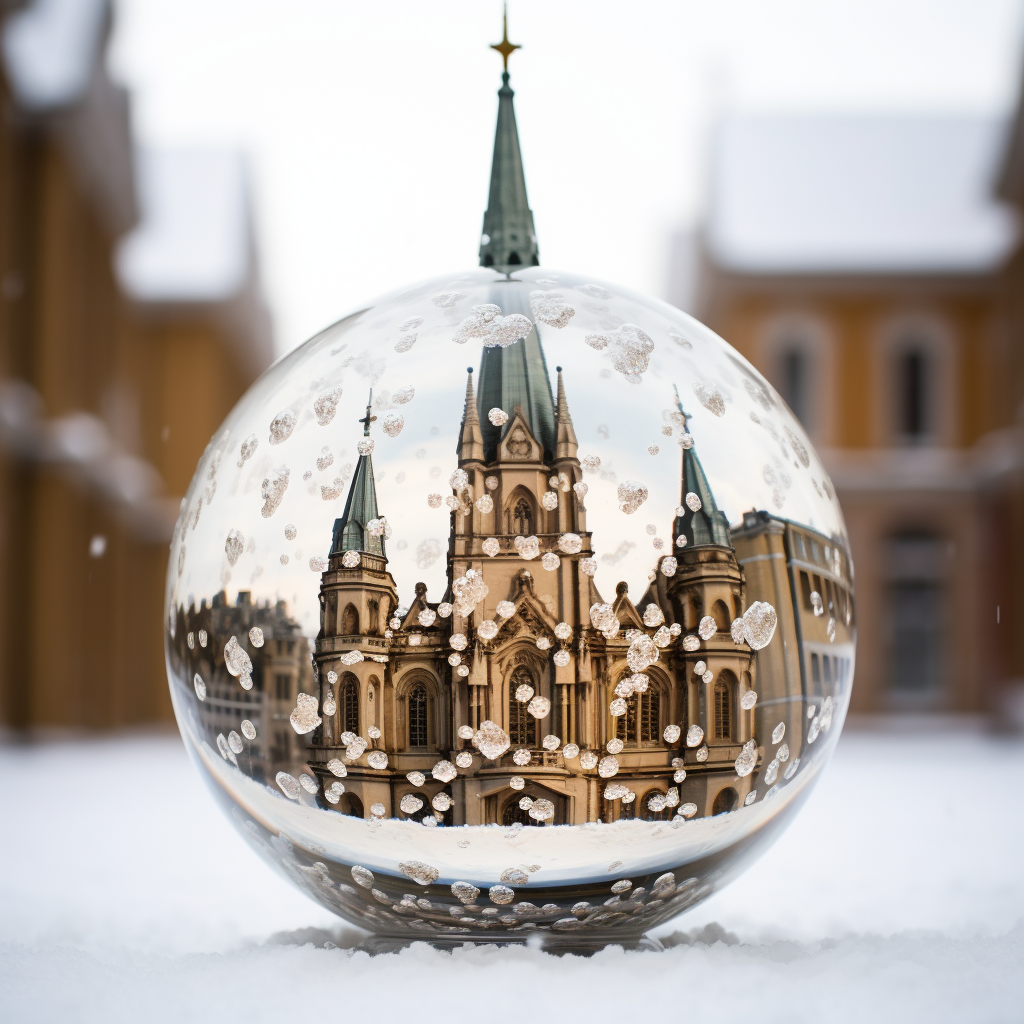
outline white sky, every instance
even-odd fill
[[[500,39],[499,0],[118,0],[111,62],[116,76],[132,88],[137,136],[159,146],[240,146],[251,159],[259,248],[280,351],[287,350],[371,296],[428,276],[473,266],[485,202],[501,63],[487,45]],[[509,36],[524,46],[510,61],[527,176],[544,266],[587,273],[664,296],[670,232],[694,219],[700,203],[704,141],[709,124],[724,111],[1006,112],[1017,92],[1024,10],[1017,0],[681,0],[512,0]]]

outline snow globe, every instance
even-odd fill
[[[173,534],[166,590],[166,656],[174,711],[191,757],[242,834],[269,862],[317,901],[379,936],[440,942],[540,939],[575,946],[628,943],[711,894],[750,862],[794,815],[830,757],[848,705],[854,670],[853,572],[842,516],[826,472],[798,422],[765,379],[723,340],[678,309],[613,284],[539,266],[506,70],[501,91],[494,168],[478,269],[402,288],[346,316],[271,367],[231,412],[201,458]]]

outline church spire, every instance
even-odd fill
[[[369,522],[379,518],[371,453],[372,443],[361,443],[359,459],[342,516],[334,521],[331,555],[338,554],[351,550],[386,557],[383,537],[370,534],[366,528]],[[358,421],[363,424],[363,437],[368,438],[370,434],[370,426],[377,419],[372,414],[372,389],[364,417]]]
[[[509,84],[508,58],[520,45],[508,42],[506,9],[503,24],[503,41],[491,47],[501,53],[504,61],[493,155],[488,206],[484,217],[479,255],[481,266],[498,268],[505,271],[520,265],[539,265],[538,250],[532,212],[529,207],[513,101],[514,94]]]
[[[683,450],[680,506],[684,513],[676,518],[673,525],[673,541],[682,536],[686,539],[686,546],[714,545],[732,547],[727,517],[719,509],[702,465],[697,455],[691,439],[689,447]],[[683,433],[688,433],[689,416],[683,408],[676,390],[676,403],[683,420]],[[700,501],[697,510],[691,509],[686,500],[692,493]]]
[[[473,387],[473,367],[467,367],[467,383],[465,397],[464,415],[458,452],[460,464],[471,461],[483,461],[484,456],[483,437]]]
[[[480,257],[481,266],[493,267],[507,273],[522,265],[537,265],[539,261],[532,214],[529,208],[507,66],[508,58],[519,46],[508,42],[506,16],[502,43],[493,45],[506,62],[499,104],[488,208],[485,214]],[[555,407],[543,351],[535,325],[527,337],[509,348],[484,348],[477,388],[477,401],[485,462],[495,460],[505,428],[490,424],[487,414],[491,408],[500,408],[511,416],[519,406],[532,433],[543,449],[545,459],[554,459],[556,448]],[[505,312],[530,312],[517,307],[514,299],[510,308],[503,306]]]
[[[556,452],[556,459],[575,458],[578,450],[578,444],[568,407],[564,386],[561,366],[556,367],[557,377],[556,426],[557,433]]]

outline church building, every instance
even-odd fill
[[[638,602],[631,599],[624,582],[606,597],[595,586],[583,477],[571,412],[571,382],[558,366],[554,392],[537,328],[509,348],[484,348],[478,372],[469,369],[452,491],[447,591],[442,602],[428,602],[424,585],[401,597],[387,564],[386,531],[377,502],[371,445],[363,444],[342,517],[336,520],[320,591],[321,622],[314,655],[323,720],[313,735],[309,764],[322,781],[320,800],[342,814],[432,818],[443,824],[573,824],[630,817],[706,816],[737,808],[750,791],[756,774],[738,778],[734,762],[754,735],[755,711],[740,702],[755,685],[755,655],[745,641],[735,643],[729,627],[747,608],[746,578],[695,447],[681,454],[680,507],[673,528],[675,574],[658,573]],[[487,213],[484,218],[480,264],[506,274],[540,261],[527,193],[507,67],[508,38],[498,47],[505,57]],[[660,658],[639,676],[626,663],[633,630],[652,632]],[[336,774],[344,765],[344,792],[333,805],[324,800]],[[548,572],[536,555],[561,546],[557,567]],[[486,412],[495,407],[509,411],[507,422],[494,426]],[[368,407],[362,430],[369,438],[373,419]]]

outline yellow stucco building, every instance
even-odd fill
[[[106,728],[170,718],[161,629],[167,545],[180,502],[205,444],[238,397],[271,359],[271,339],[246,222],[244,167],[231,154],[139,152],[132,139],[129,96],[109,78],[104,61],[112,14],[107,3],[91,4],[72,32],[64,22],[74,5],[30,3],[4,15],[0,89],[0,438],[0,724],[17,729],[79,726]]]
[[[997,712],[1024,674],[1012,639],[1023,627],[1019,586],[1004,567],[1020,563],[1020,522],[1004,498],[1022,474],[1021,389],[1009,369],[1020,364],[1020,343],[1006,314],[1005,268],[1017,242],[1014,217],[992,192],[1007,138],[1003,123],[968,117],[870,118],[821,116],[738,118],[720,125],[712,151],[709,204],[695,247],[695,289],[675,295],[764,372],[801,420],[825,462],[845,514],[855,566],[859,616],[858,664],[852,711]]]

